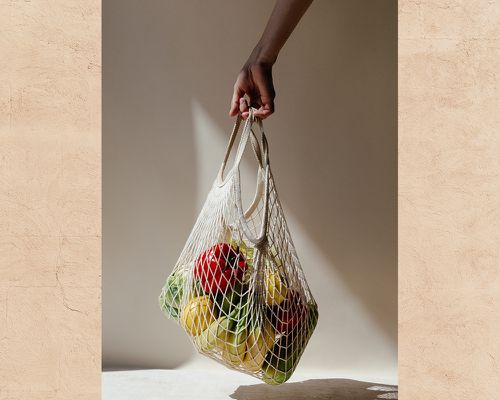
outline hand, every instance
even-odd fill
[[[274,111],[274,102],[275,94],[272,76],[272,64],[248,61],[244,66],[238,76],[234,86],[234,90],[229,113],[230,116],[235,116],[240,112],[243,119],[247,119],[249,112],[248,104],[244,96],[247,95],[251,106],[258,110],[253,113],[257,117],[263,119],[271,115]]]
[[[263,119],[274,113],[274,102],[275,94],[272,76],[272,67],[275,62],[281,49],[299,21],[313,0],[276,0],[275,6],[260,40],[252,52],[248,60],[239,74],[236,81],[230,107],[229,116],[235,116],[240,112],[243,118],[247,119],[249,112],[248,104],[244,96],[249,97],[250,105],[258,110],[253,113],[257,117]]]

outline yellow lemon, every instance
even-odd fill
[[[229,328],[231,321],[228,317],[221,317],[213,322],[199,335],[195,337],[195,343],[200,350],[204,352],[208,352],[212,350],[217,347],[220,349],[223,349],[224,344],[230,333]]]
[[[209,296],[201,296],[191,299],[185,306],[182,313],[182,323],[187,332],[193,336],[197,336],[206,329],[211,324],[216,320],[213,314],[213,304]]]
[[[266,321],[264,324],[263,329],[259,327],[253,330],[248,334],[247,341],[247,351],[244,360],[243,365],[246,370],[252,372],[259,372],[264,362],[267,353],[274,345],[276,334],[270,322]]]
[[[286,299],[287,289],[280,276],[278,271],[274,270],[267,270],[265,279],[266,297],[266,303],[268,306],[279,305]]]

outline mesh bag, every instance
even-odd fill
[[[243,128],[233,167],[224,177],[224,171],[241,123],[240,117],[236,121],[221,168],[197,220],[171,275],[167,279],[159,298],[161,308],[168,317],[177,321],[186,332],[199,352],[231,368],[254,376],[270,384],[281,384],[290,378],[317,323],[318,309],[304,276],[281,207],[269,165],[268,147],[261,120],[254,117],[252,108]],[[239,163],[249,140],[258,163],[256,192],[252,203],[245,212],[242,208]],[[260,130],[260,142],[255,132],[255,126]]]

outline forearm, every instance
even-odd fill
[[[275,62],[281,49],[289,37],[303,15],[313,0],[277,0],[274,8],[261,38],[252,52],[250,59],[255,62],[263,63],[273,65]]]
[[[313,0],[277,0],[262,36],[239,74],[234,86],[229,115],[234,116],[240,113],[244,119],[249,115],[249,106],[255,108],[254,116],[263,119],[274,113],[274,103],[275,93],[272,75],[272,67],[276,60],[281,49]],[[248,98],[248,103],[244,96]]]

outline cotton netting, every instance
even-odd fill
[[[251,113],[244,125],[233,168],[224,177],[224,170],[241,122],[239,117],[234,127],[223,164],[180,256],[160,295],[160,305],[164,313],[182,326],[199,352],[231,368],[254,376],[270,384],[281,384],[290,378],[317,323],[318,308],[308,286],[290,235],[269,165],[268,147],[261,121]],[[242,209],[239,167],[242,155],[249,139],[258,162],[257,187],[254,201],[244,213]],[[261,140],[256,139],[255,127],[259,127]]]

